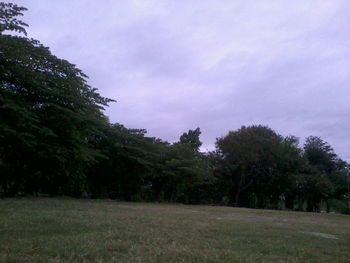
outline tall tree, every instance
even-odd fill
[[[298,157],[295,139],[291,138],[284,138],[268,127],[259,125],[254,125],[247,127],[243,126],[239,129],[235,131],[231,131],[225,136],[216,140],[216,147],[222,163],[223,171],[230,179],[231,183],[230,195],[231,201],[235,206],[242,204],[248,206],[251,199],[257,199],[257,204],[254,205],[262,208],[267,206],[268,202],[276,204],[280,196],[285,191],[284,187],[288,184],[288,174],[294,171]],[[240,201],[241,194],[245,195],[245,202]],[[291,158],[291,162],[285,162],[285,158]]]
[[[346,190],[346,163],[340,159],[338,157],[334,152],[333,148],[326,142],[319,137],[315,136],[310,136],[306,138],[304,146],[304,156],[308,162],[309,166],[307,174],[308,174],[307,186],[304,192],[304,197],[307,204],[307,210],[312,211],[319,211],[321,201],[325,201],[327,205],[327,211],[330,211],[329,202],[329,198],[341,198],[344,194]]]
[[[69,193],[78,192],[84,187],[84,170],[94,159],[98,153],[89,145],[100,125],[105,125],[107,121],[101,110],[112,100],[100,96],[95,89],[89,86],[86,81],[87,76],[69,62],[56,57],[38,41],[22,37],[3,34],[3,30],[13,30],[25,33],[25,23],[15,18],[27,9],[10,4],[1,4],[0,9],[1,19],[0,54],[0,151],[2,178],[0,178],[2,190],[11,196],[19,192],[33,192],[44,191],[53,194],[61,192]]]

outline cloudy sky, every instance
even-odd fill
[[[17,4],[25,6],[29,9],[23,18],[30,26],[28,30],[29,36],[39,40],[51,49],[54,54],[75,64],[90,77],[89,83],[100,90],[101,95],[118,100],[105,111],[112,122],[119,122],[130,128],[146,128],[150,136],[156,136],[172,142],[177,140],[184,131],[200,127],[202,132],[203,149],[212,149],[216,138],[243,125],[260,124],[267,125],[284,135],[294,135],[301,138],[311,135],[320,136],[332,145],[337,153],[346,160],[350,160],[349,120],[350,102],[350,1],[346,0],[283,0],[226,0],[141,0],[137,1],[127,0],[13,0]]]

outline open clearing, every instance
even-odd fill
[[[131,203],[97,200],[57,199],[0,199],[0,262],[152,262],[318,262],[350,262],[350,216],[334,214],[322,214],[280,211],[245,209],[225,207],[177,205],[171,204]]]

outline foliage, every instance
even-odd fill
[[[90,147],[90,141],[98,131],[99,127],[107,121],[101,110],[111,100],[102,97],[86,83],[86,76],[72,64],[56,57],[45,47],[35,40],[12,35],[0,35],[0,144],[1,170],[2,174],[1,185],[5,194],[12,195],[19,192],[30,193],[36,193],[44,190],[51,194],[79,192],[84,184],[84,171],[89,163],[93,162],[98,153]],[[1,26],[9,30],[19,30],[18,25],[25,25],[19,21],[10,18]],[[5,5],[5,10],[0,13],[11,14],[17,14],[18,10],[25,10],[11,5]],[[13,7],[13,12],[6,9]]]
[[[101,96],[96,89],[87,84],[87,76],[72,64],[53,55],[48,48],[42,45],[39,41],[19,36],[26,33],[27,24],[18,19],[26,9],[13,4],[0,2],[0,196],[36,195],[41,194],[78,196],[127,200],[164,201],[188,203],[214,203],[248,207],[320,211],[322,203],[326,203],[328,212],[334,200],[345,201],[348,197],[347,188],[349,172],[349,165],[335,154],[331,146],[320,138],[313,136],[308,137],[303,148],[299,147],[299,140],[293,136],[284,137],[268,127],[260,125],[244,126],[216,140],[216,151],[201,153],[200,127],[181,134],[178,142],[170,143],[154,137],[148,137],[145,129],[130,129],[118,123],[111,123],[102,111],[112,100]],[[5,34],[6,30],[18,35]]]
[[[0,2],[0,35],[6,30],[15,31],[19,33],[24,33],[26,36],[26,31],[24,27],[28,26],[27,24],[22,21],[17,19],[17,16],[22,16],[23,14],[22,12],[27,10],[26,8],[17,6],[16,4]]]
[[[199,137],[201,133],[200,128],[196,128],[195,130],[190,130],[186,133],[183,133],[180,138],[180,143],[185,144],[187,144],[196,151],[199,151],[199,149],[202,144],[199,138]]]
[[[243,126],[238,130],[229,132],[228,135],[218,139],[216,143],[217,150],[222,161],[223,172],[228,176],[231,186],[228,193],[231,201],[235,206],[241,205],[248,206],[265,207],[270,204],[276,206],[280,196],[285,193],[284,190],[290,184],[288,175],[296,171],[299,154],[296,144],[295,138],[284,138],[268,127],[259,125],[247,127]],[[242,195],[246,199],[238,202]]]

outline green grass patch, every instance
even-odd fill
[[[350,216],[335,214],[322,214],[222,207],[137,203],[129,203],[110,201],[66,199],[6,199],[0,201],[0,262],[144,262],[310,262],[350,262]]]

